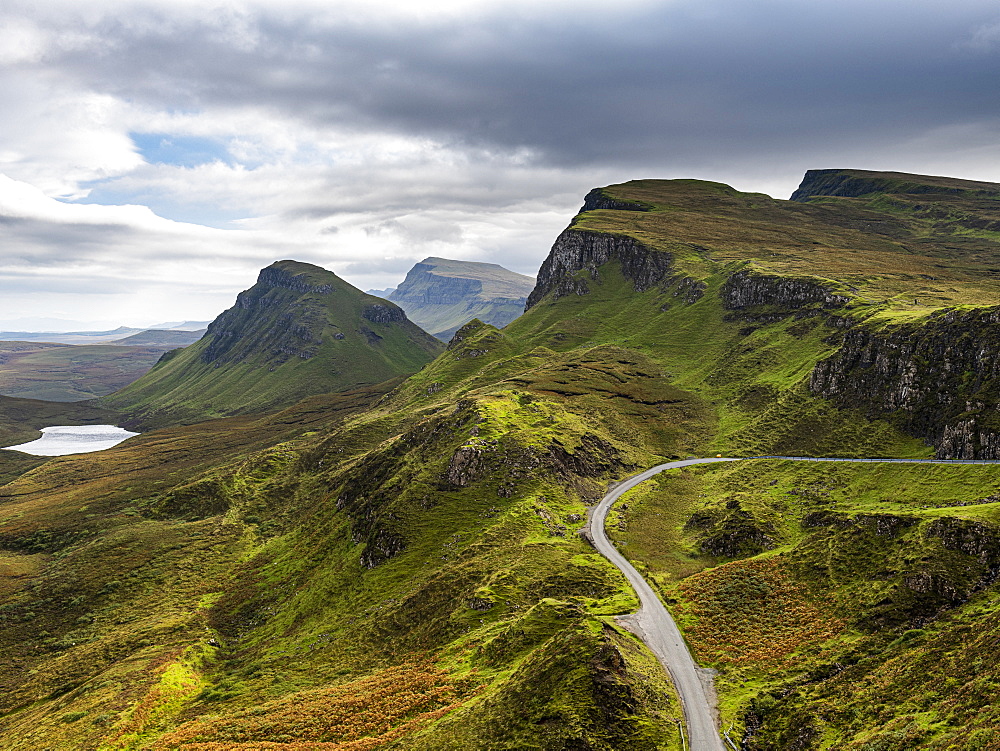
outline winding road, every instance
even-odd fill
[[[685,747],[691,751],[725,751],[726,747],[718,729],[713,678],[714,672],[700,668],[694,660],[676,624],[648,582],[616,548],[607,537],[605,527],[607,514],[613,504],[627,491],[665,470],[701,464],[740,461],[751,459],[777,459],[799,461],[848,462],[880,462],[934,464],[998,464],[998,460],[873,459],[856,459],[768,456],[736,458],[695,458],[656,465],[613,486],[593,510],[590,525],[592,541],[597,550],[622,571],[638,595],[641,606],[636,613],[617,619],[627,628],[641,638],[654,654],[671,677],[680,700],[686,727]]]

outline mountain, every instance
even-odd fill
[[[452,260],[430,257],[414,265],[404,280],[387,298],[402,307],[413,321],[440,339],[448,341],[459,328],[474,318],[501,328],[522,314],[526,299],[535,282],[531,277],[512,272],[496,264]]]
[[[441,350],[440,344],[408,320],[397,305],[366,295],[321,267],[293,261],[279,261],[261,271],[256,285],[238,295],[236,304],[212,322],[203,337],[190,347],[165,354],[148,374],[124,389],[102,400],[105,405],[127,412],[135,425],[154,425],[226,415],[273,410],[314,394],[344,390],[391,379],[417,370]]]
[[[404,380],[307,398],[279,412],[231,417],[149,432],[105,453],[49,460],[0,487],[0,735],[9,749],[299,748],[680,750],[683,711],[661,666],[616,616],[638,604],[624,577],[587,543],[588,514],[610,484],[672,459],[693,456],[996,457],[993,424],[1000,384],[993,371],[1000,354],[1000,235],[992,224],[997,209],[984,189],[906,174],[845,172],[808,177],[793,202],[697,180],[642,180],[594,189],[544,260],[526,312],[503,329],[473,319],[456,332],[445,351]],[[1000,482],[995,464],[853,463],[752,458],[670,470],[628,492],[609,517],[608,531],[673,612],[697,659],[715,673],[722,730],[747,751],[838,749],[989,749],[997,745],[1000,620]],[[304,275],[243,297],[261,322],[288,305],[321,299],[310,266]]]
[[[387,298],[395,291],[395,287],[390,288],[380,289],[370,289],[366,291],[366,295],[367,294],[378,297]]]
[[[166,330],[195,331],[206,328],[210,321],[196,321],[187,320],[179,322],[163,322],[148,327],[147,330]]]

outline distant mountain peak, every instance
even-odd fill
[[[456,330],[474,318],[498,327],[503,327],[522,314],[527,297],[535,285],[534,278],[511,271],[497,264],[429,257],[413,266],[404,280],[388,298],[403,308],[411,319],[438,338],[447,341]]]

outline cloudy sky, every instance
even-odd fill
[[[394,2],[157,0],[0,0],[0,327],[20,317],[48,316],[145,325],[159,321],[214,318],[272,260],[292,258],[324,265],[363,289],[394,285],[414,262],[430,255],[496,262],[532,275],[590,187],[642,177],[698,177],[786,198],[807,168],[847,167],[907,171],[1000,181],[1000,7],[995,0],[744,0],[424,2],[420,11]]]

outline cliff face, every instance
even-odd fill
[[[633,201],[617,199],[607,195],[604,188],[594,188],[585,196],[583,205],[578,213],[582,213],[594,210],[609,210],[650,211],[650,205],[640,201]]]
[[[731,275],[724,285],[722,291],[723,306],[730,310],[741,310],[754,307],[774,305],[801,310],[806,306],[816,306],[823,309],[829,309],[841,307],[850,301],[850,297],[833,289],[831,285],[825,285],[816,280],[808,280],[772,275],[759,274],[745,269]]]
[[[968,311],[953,310],[934,315],[924,324],[894,326],[875,331],[859,325],[846,332],[839,352],[817,364],[810,377],[810,390],[846,407],[859,407],[872,417],[897,415],[906,430],[933,443],[938,458],[1000,458],[1000,425],[995,415],[1000,393],[1000,308],[994,307]]]
[[[1000,186],[994,183],[958,179],[954,178],[916,175],[905,173],[868,171],[864,170],[825,169],[807,171],[803,180],[791,197],[791,201],[805,201],[811,197],[830,196],[854,198],[875,193],[915,195],[997,195],[1000,191]]]
[[[475,318],[498,327],[503,327],[521,314],[534,280],[494,264],[450,260],[432,257],[414,265],[398,288],[389,296],[390,300],[400,306],[413,321],[438,338],[446,341],[462,326]]]
[[[585,231],[569,228],[560,234],[540,269],[535,288],[528,297],[526,306],[528,310],[551,292],[553,300],[570,294],[583,295],[589,292],[588,282],[577,273],[585,270],[591,279],[598,279],[598,267],[613,259],[619,261],[624,278],[632,282],[636,291],[644,291],[667,279],[672,269],[673,257],[668,253],[651,249],[632,237]]]

